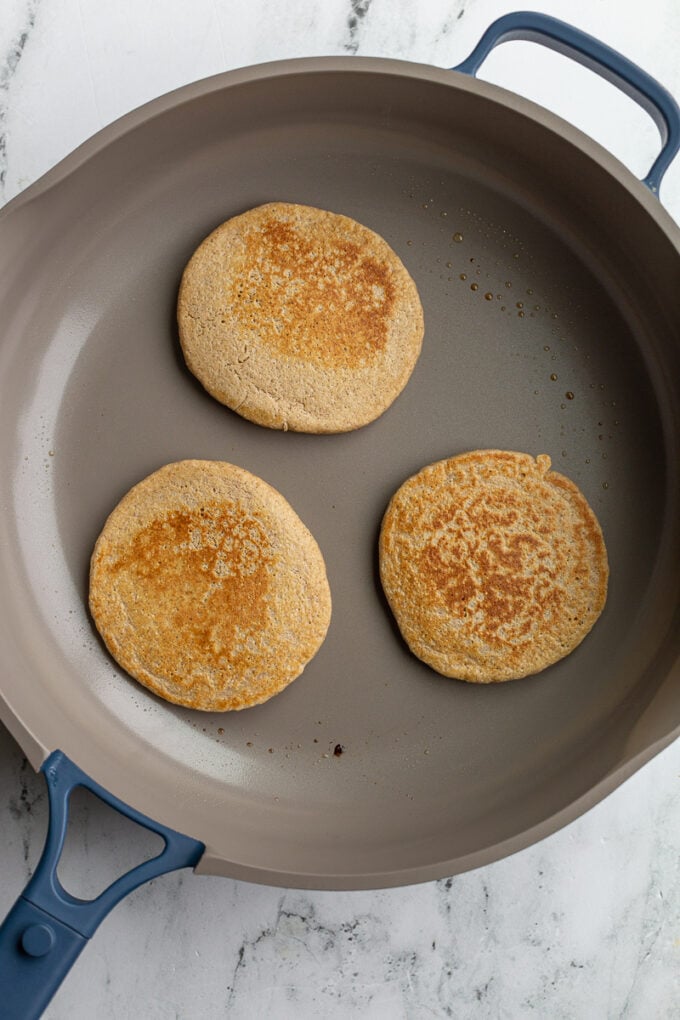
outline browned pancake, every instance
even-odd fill
[[[223,462],[185,461],[165,466],[136,485],[111,513],[94,548],[90,577],[90,607],[95,623],[112,655],[127,672],[164,699],[192,708],[213,711],[245,708],[267,700],[298,676],[323,642],[329,624],[331,604],[324,562],[315,540],[280,493],[248,471]]]
[[[537,672],[567,655],[583,640],[603,610],[607,594],[608,566],[604,539],[596,517],[575,483],[550,469],[550,457],[490,450],[468,453],[430,465],[406,481],[394,495],[383,519],[380,538],[380,573],[385,593],[405,640],[416,655],[443,675],[479,683],[509,680]]]
[[[348,217],[301,205],[270,203],[226,221],[202,242],[185,269],[178,299],[178,320],[181,342],[187,365],[214,397],[248,419],[268,427],[311,432],[338,432],[356,428],[378,417],[403,389],[417,361],[423,338],[423,315],[416,287],[397,255],[379,235]]]

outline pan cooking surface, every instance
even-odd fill
[[[336,120],[303,110],[297,119],[263,104],[254,83],[254,116],[219,132],[214,126],[229,107],[213,95],[205,97],[202,120],[188,109],[159,118],[143,143],[133,134],[93,157],[77,187],[69,176],[20,210],[34,237],[11,328],[24,338],[6,354],[3,457],[11,478],[11,613],[33,698],[63,750],[133,805],[205,841],[224,871],[302,884],[383,884],[399,873],[428,878],[480,862],[567,807],[621,762],[631,725],[658,686],[648,669],[668,620],[658,610],[669,487],[665,410],[647,336],[650,327],[607,262],[565,217],[560,194],[531,196],[492,161],[481,161],[467,142],[457,146],[394,108],[388,116],[345,117],[335,85]],[[325,556],[335,608],[326,643],[299,680],[269,703],[240,713],[198,714],[161,702],[120,671],[99,642],[86,610],[88,557],[107,514],[133,484],[166,462],[184,458],[224,459],[253,471],[281,491],[314,534]],[[353,433],[326,437],[274,432],[246,422],[211,399],[187,371],[180,353],[173,313],[181,270],[197,244],[216,224],[261,202],[301,202],[344,213],[378,231],[396,250],[418,284],[427,329],[421,358],[405,391],[378,421]],[[409,654],[388,611],[377,576],[377,533],[388,499],[403,480],[427,463],[476,447],[550,454],[554,467],[579,484],[601,521],[610,558],[610,596],[601,620],[575,653],[537,677],[481,688],[442,678]]]

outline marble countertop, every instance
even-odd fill
[[[231,1018],[409,1020],[431,1017],[575,1020],[679,1018],[680,1010],[680,742],[676,742],[585,816],[539,844],[504,860],[458,877],[406,888],[371,892],[301,892],[175,872],[144,886],[114,909],[44,1014],[51,1020],[119,1020],[123,1018]],[[383,55],[452,67],[467,55],[489,22],[516,5],[497,0],[316,0],[286,5],[267,0],[196,0],[191,1],[3,0],[0,22],[0,203],[8,201],[86,138],[123,113],[164,92],[221,70],[278,58],[322,54]],[[481,75],[543,102],[594,136],[641,176],[659,148],[655,129],[634,106],[594,79],[536,78],[535,67],[498,50]],[[528,6],[570,21],[627,54],[680,97],[680,5],[676,0],[647,0],[643,8],[631,0],[548,0]],[[48,816],[44,786],[6,730],[0,726],[0,917],[9,909],[39,857]],[[145,848],[140,831],[95,803],[76,803],[62,874],[90,895]],[[680,222],[680,159],[662,187],[662,202]]]

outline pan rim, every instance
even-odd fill
[[[585,792],[557,811],[519,833],[486,847],[446,861],[400,869],[338,874],[277,871],[253,867],[234,861],[227,861],[222,855],[213,853],[209,843],[193,872],[198,875],[220,876],[269,886],[317,891],[365,891],[404,887],[455,877],[501,861],[533,846],[537,846],[578,820],[617,791],[621,786],[645,765],[672,744],[680,734],[680,726],[675,734],[663,737],[610,772]]]
[[[537,103],[507,89],[455,70],[419,62],[380,57],[344,56],[322,56],[318,57],[299,57],[259,63],[218,73],[174,89],[127,112],[101,128],[0,208],[0,225],[7,216],[47,191],[127,133],[183,103],[220,91],[266,79],[328,73],[369,73],[422,80],[482,96],[530,119],[574,145],[617,179],[643,206],[680,252],[680,226],[646,185],[604,146],[565,119]]]
[[[308,73],[377,73],[428,81],[482,95],[528,117],[577,147],[609,173],[637,199],[680,254],[680,229],[658,200],[637,177],[601,145],[557,115],[505,89],[450,70],[412,62],[384,58],[347,56],[300,58],[265,63],[225,72],[182,87],[149,102],[107,125],[62,160],[0,210],[0,232],[5,219],[46,192],[125,134],[182,103],[222,90],[260,80]],[[303,876],[256,868],[251,869],[212,855],[209,849],[198,869],[199,873],[226,874],[264,883],[309,888],[343,889],[389,887],[444,877],[500,859],[536,842],[535,826],[504,841],[457,860],[370,875],[323,874],[311,876],[302,884]],[[604,777],[586,793],[540,823],[542,838],[574,820],[609,794],[649,760],[680,735],[679,726]],[[54,748],[45,746],[22,715],[11,707],[0,682],[0,717],[27,753],[32,765],[37,768]]]

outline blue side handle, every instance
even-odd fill
[[[0,927],[0,1016],[5,1020],[36,1020],[42,1013],[94,931],[111,910],[124,896],[143,883],[166,872],[185,867],[195,867],[205,850],[204,844],[157,823],[131,808],[99,786],[60,751],[55,751],[44,762],[42,768],[47,784],[50,811],[48,832],[42,856],[33,876]],[[123,875],[93,900],[82,900],[71,895],[62,886],[57,876],[57,870],[67,830],[70,793],[78,786],[85,787],[114,809],[163,838],[165,846],[159,855],[142,863]]]
[[[662,178],[680,148],[680,108],[668,91],[643,70],[616,51],[589,35],[553,17],[535,12],[516,12],[501,17],[488,28],[469,57],[452,70],[474,76],[493,48],[502,41],[521,40],[536,42],[572,59],[593,71],[618,88],[637,103],[651,116],[661,135],[662,149],[643,182],[657,197]]]

